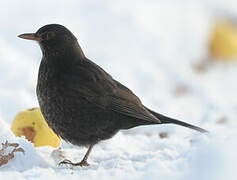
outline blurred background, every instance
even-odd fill
[[[61,0],[41,1],[22,0],[18,1],[1,0],[0,15],[0,122],[10,125],[16,113],[24,109],[38,106],[35,90],[38,70],[42,54],[36,42],[25,41],[16,37],[21,33],[36,32],[41,26],[52,23],[62,24],[68,28],[75,34],[87,57],[102,67],[114,77],[135,92],[142,100],[144,104],[159,112],[203,127],[209,130],[234,133],[235,129],[228,130],[229,127],[236,127],[237,103],[236,93],[237,87],[237,0],[152,0],[148,1],[142,0],[123,0],[117,1],[103,0],[99,1],[89,0],[85,1],[77,0],[65,1]],[[140,133],[149,134],[160,132],[168,133],[179,132],[186,135],[189,131],[181,127],[163,126],[154,127],[138,128],[123,133],[136,134]]]
[[[236,23],[237,11],[237,3],[233,0],[189,0],[185,1],[165,0],[153,1],[137,0],[128,2],[124,0],[116,1],[103,0],[98,2],[90,0],[82,1],[73,0],[66,3],[62,0],[38,1],[23,0],[20,2],[1,0],[0,15],[1,26],[0,31],[0,84],[0,118],[10,122],[14,115],[23,108],[38,106],[35,91],[38,67],[41,59],[41,52],[36,42],[27,42],[16,37],[19,33],[34,32],[43,25],[51,23],[59,23],[69,28],[77,37],[87,57],[100,65],[116,79],[127,85],[131,89],[148,105],[160,112],[185,120],[197,122],[208,119],[214,121],[218,117],[236,116],[237,110],[237,98],[235,98],[237,87],[235,80],[236,75],[237,43],[237,27]]]

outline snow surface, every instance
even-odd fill
[[[58,0],[44,1],[37,1],[23,0],[19,1],[7,0],[1,0],[0,13],[1,28],[0,32],[0,84],[0,142],[18,142],[25,151],[25,155],[17,152],[15,158],[6,165],[0,167],[0,180],[32,180],[53,179],[58,180],[73,179],[134,179],[143,180],[147,179],[172,180],[236,180],[237,176],[236,166],[237,158],[236,126],[237,104],[236,63],[215,63],[204,73],[198,73],[193,70],[192,66],[206,58],[207,54],[207,43],[210,31],[214,21],[218,16],[227,14],[236,17],[237,4],[236,0],[187,0],[183,1],[167,0],[132,0],[108,1],[110,0],[94,1],[90,0],[84,1],[73,0],[69,1]],[[96,145],[89,159],[91,166],[84,168],[72,168],[65,166],[56,166],[60,160],[55,149],[48,147],[35,148],[25,138],[17,138],[13,136],[9,129],[10,124],[16,113],[24,109],[38,106],[35,91],[38,67],[40,62],[41,55],[38,45],[32,42],[20,40],[16,36],[21,33],[36,31],[39,27],[51,23],[59,23],[68,27],[77,37],[87,56],[136,93],[146,105],[161,113],[198,125],[211,131],[209,137],[185,128],[172,125],[166,125],[142,127],[120,132],[113,138]],[[79,161],[87,149],[80,147],[76,147],[63,142],[61,151],[64,156],[74,161]],[[168,138],[161,139],[158,134],[162,132],[168,132]],[[177,86],[181,93],[177,93]]]

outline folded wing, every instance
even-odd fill
[[[140,100],[133,92],[123,85],[115,80],[101,68],[89,60],[85,60],[84,62],[80,62],[75,68],[72,73],[72,75],[68,81],[74,81],[73,85],[71,88],[81,97],[101,108],[111,110],[124,115],[129,116],[134,118],[156,123],[160,123],[162,122],[151,113],[147,110],[145,108],[142,104]]]

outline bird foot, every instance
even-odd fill
[[[86,160],[82,160],[82,161],[78,163],[74,163],[69,160],[66,159],[62,161],[58,164],[61,165],[68,164],[72,166],[81,166],[81,167],[85,166],[89,166],[90,165]]]

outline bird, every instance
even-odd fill
[[[24,39],[37,41],[40,46],[42,53],[42,57],[39,69],[36,91],[38,102],[43,115],[49,125],[55,133],[67,142],[77,146],[83,146],[88,148],[87,152],[80,162],[73,162],[67,159],[63,160],[59,164],[66,164],[74,166],[90,166],[87,161],[93,147],[95,145],[101,141],[112,138],[118,131],[125,130],[139,126],[148,125],[167,124],[169,123],[179,125],[196,130],[202,133],[207,133],[208,131],[197,126],[192,125],[182,121],[168,117],[152,110],[142,104],[141,100],[127,87],[115,79],[103,69],[95,63],[86,57],[77,39],[71,31],[62,25],[58,24],[49,24],[40,28],[34,33],[25,33],[17,36]]]

